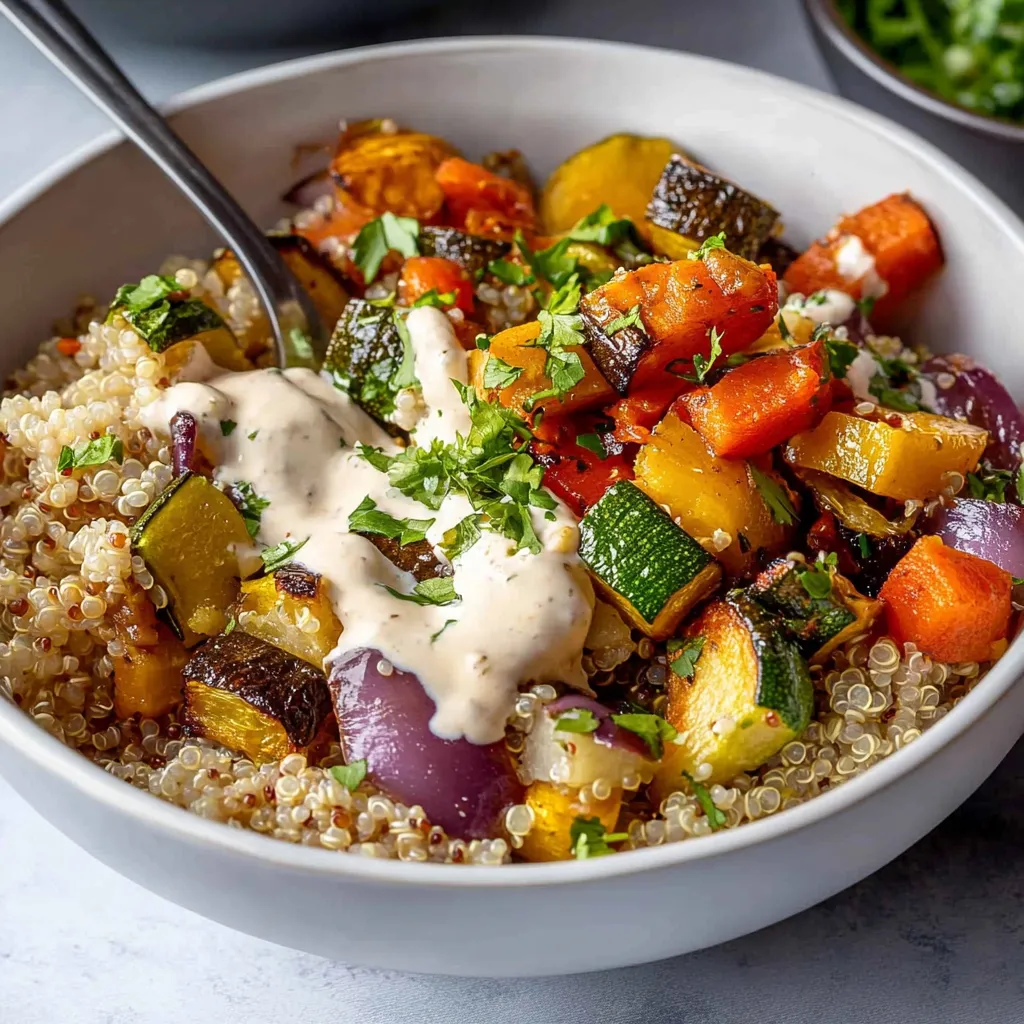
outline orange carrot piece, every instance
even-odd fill
[[[824,341],[820,340],[805,346],[760,357],[730,371],[713,387],[700,387],[682,398],[681,403],[688,414],[691,423],[714,454],[720,457],[746,458],[766,452],[794,435],[815,425],[829,408],[831,396],[829,363]]]
[[[72,357],[80,351],[81,347],[81,342],[76,338],[68,337],[58,339],[56,345],[57,351],[61,354],[67,357]]]
[[[334,238],[346,243],[351,241],[363,226],[376,216],[370,209],[360,204],[343,189],[337,188],[334,195],[334,206],[329,214],[316,223],[295,230],[318,249],[327,239]]]
[[[621,399],[608,408],[608,413],[615,422],[614,438],[620,442],[643,444],[650,440],[651,432],[681,392],[691,386],[680,378],[667,375],[667,381],[661,386],[644,390]]]
[[[454,293],[455,301],[445,304],[445,308],[456,307],[468,314],[473,314],[475,301],[473,284],[466,272],[452,261],[442,257],[425,257],[418,256],[405,259],[398,286],[398,297],[403,304],[411,306],[414,302],[431,291],[436,291],[439,297]]]
[[[441,162],[435,173],[435,179],[445,196],[445,206],[453,226],[468,228],[467,217],[471,221],[475,233],[494,234],[506,229],[519,227],[527,231],[532,229],[535,221],[535,211],[532,197],[528,189],[517,182],[493,173],[481,166],[457,157],[453,157]]]
[[[931,222],[922,207],[907,194],[895,194],[850,216],[843,216],[822,242],[816,242],[790,265],[783,278],[790,290],[808,294],[828,287],[844,291],[858,299],[864,297],[869,275],[845,276],[838,265],[839,252],[851,236],[855,236],[874,260],[874,271],[887,287],[885,294],[877,298],[872,314],[872,320],[884,325],[903,300],[942,267],[944,260],[939,240]]]
[[[887,631],[898,643],[913,642],[922,652],[944,662],[987,661],[999,653],[999,642],[1006,638],[1010,620],[1012,579],[1008,573],[985,559],[947,547],[938,537],[926,536],[919,539],[891,571],[879,594],[885,603]]]

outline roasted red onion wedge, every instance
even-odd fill
[[[921,374],[935,385],[934,411],[942,415],[960,419],[989,431],[990,439],[985,455],[996,468],[1015,470],[1021,463],[1021,442],[1024,438],[1024,418],[1013,399],[995,375],[966,355],[955,355],[930,357],[921,367]]]
[[[574,693],[565,695],[547,704],[545,710],[549,716],[556,718],[563,713],[573,710],[588,710],[601,722],[592,735],[595,741],[603,745],[615,748],[645,759],[650,756],[647,746],[637,734],[622,728],[611,720],[612,710],[597,701],[579,694]]]
[[[434,735],[428,726],[436,706],[415,675],[390,666],[376,650],[363,648],[349,653],[332,666],[329,681],[347,762],[366,759],[368,777],[387,795],[409,806],[420,804],[431,823],[443,827],[450,836],[468,839],[495,836],[505,808],[522,800],[524,793],[504,742],[478,746],[465,739],[447,741]]]
[[[184,411],[175,414],[171,420],[170,427],[172,442],[172,468],[175,477],[179,477],[188,471],[194,469],[197,439],[197,422],[192,414]]]
[[[957,499],[938,509],[927,521],[927,527],[949,546],[988,560],[1018,578],[1024,577],[1024,507],[975,499]]]

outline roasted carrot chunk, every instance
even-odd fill
[[[920,287],[944,262],[940,242],[927,215],[920,205],[907,194],[895,194],[850,216],[844,216],[821,242],[816,242],[790,265],[783,278],[790,290],[808,294],[828,287],[844,291],[858,299],[869,297],[876,299],[872,315],[873,322],[884,325],[905,298]]]
[[[764,333],[778,312],[777,289],[774,272],[719,248],[700,259],[686,259],[671,263],[654,263],[618,276],[586,295],[579,306],[594,361],[621,395],[664,384],[666,368],[688,370],[696,353],[708,357],[711,348],[710,331],[717,331],[724,355],[742,351]],[[636,311],[641,324],[617,325]]]
[[[524,185],[489,171],[483,167],[460,158],[454,157],[442,162],[436,171],[435,178],[443,194],[449,219],[454,226],[469,229],[475,234],[499,234],[521,228],[528,231],[533,228],[535,217],[533,200],[529,191]]]
[[[398,297],[403,304],[410,305],[432,291],[436,292],[439,298],[454,295],[453,301],[444,303],[445,308],[456,307],[470,315],[474,310],[474,291],[473,284],[464,270],[452,261],[442,257],[411,257],[404,261],[398,287]]]
[[[687,382],[670,374],[665,374],[666,380],[664,384],[639,391],[619,400],[607,410],[615,423],[614,434],[619,442],[643,444],[650,440],[651,432],[682,392],[690,387]]]
[[[296,225],[296,232],[306,238],[313,246],[319,248],[328,238],[335,238],[343,242],[349,242],[357,235],[361,228],[375,217],[373,211],[357,202],[348,192],[336,187],[334,195],[334,203],[331,212],[316,222],[300,228]]]
[[[746,458],[766,452],[795,434],[813,427],[828,410],[830,402],[830,377],[828,357],[824,342],[819,340],[808,345],[755,359],[729,372],[713,387],[701,387],[684,396],[680,401],[692,424],[716,456]]]
[[[891,571],[879,594],[885,605],[887,630],[898,643],[913,642],[923,652],[943,662],[985,661],[997,656],[1007,635],[1011,610],[1012,578],[1008,573],[985,559],[948,547],[936,536],[921,537]]]

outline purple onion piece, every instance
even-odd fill
[[[596,700],[577,693],[568,693],[546,704],[545,711],[553,717],[570,710],[590,710],[595,717],[602,720],[610,716],[611,710]]]
[[[172,465],[174,476],[178,477],[195,468],[195,460],[197,437],[197,421],[189,412],[178,412],[173,417],[170,424],[170,430],[172,441]]]
[[[1012,397],[992,372],[974,362],[968,355],[934,356],[921,365],[921,374],[935,385],[935,412],[965,421],[989,431],[990,439],[985,455],[996,468],[1015,470],[1021,463],[1021,442],[1024,438],[1024,418]]]
[[[621,727],[611,720],[611,710],[597,701],[580,694],[570,693],[557,698],[545,705],[546,712],[553,717],[572,710],[589,710],[599,721],[599,727],[591,734],[595,742],[631,753],[643,758],[650,759],[651,755],[646,743],[635,733]]]
[[[927,528],[949,546],[991,561],[1015,577],[1024,579],[1024,508],[1014,504],[1005,504],[975,499],[956,499],[936,511],[927,521]]]
[[[283,200],[305,209],[312,207],[320,197],[333,195],[335,186],[329,170],[323,169],[314,172],[303,178],[290,188],[283,196]]]
[[[839,326],[846,328],[848,335],[848,339],[859,347],[863,347],[866,342],[866,338],[876,333],[872,326],[860,307],[855,307],[852,315]]]
[[[436,707],[415,674],[394,668],[387,676],[379,671],[380,651],[363,648],[350,653],[332,665],[329,682],[347,762],[365,759],[369,779],[393,799],[408,805],[420,804],[431,822],[442,827],[451,836],[467,839],[492,837],[507,807],[523,800],[524,793],[504,741],[480,746],[465,739],[445,740],[434,735],[428,726]]]

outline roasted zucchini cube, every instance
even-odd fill
[[[277,760],[292,752],[310,753],[328,738],[330,724],[333,720],[330,694],[324,674],[303,660],[237,628],[229,634],[213,638],[195,651],[184,667],[185,689],[183,720],[188,734],[205,737],[234,751],[240,751],[256,763]]]
[[[510,250],[512,244],[493,238],[471,235],[453,228],[432,226],[424,226],[420,229],[418,244],[421,255],[444,258],[456,264],[472,276],[483,274],[491,261],[502,259]]]
[[[721,569],[709,553],[682,529],[653,501],[630,481],[621,481],[612,486],[596,504],[591,507],[580,523],[580,556],[598,587],[633,625],[654,639],[663,639],[669,636],[693,607],[712,593],[720,581]]]
[[[684,258],[688,250],[696,249],[707,238],[723,232],[726,249],[753,261],[771,234],[779,215],[771,206],[681,155],[675,153],[668,160],[656,185],[646,211],[655,250],[674,259]]]
[[[228,497],[203,476],[187,473],[172,482],[133,526],[130,533],[133,551],[142,557],[155,580],[166,591],[171,619],[188,648],[222,631],[228,620],[227,610],[237,598],[240,578],[238,552],[252,545],[244,519]]]
[[[325,659],[337,644],[342,628],[333,610],[328,591],[328,584],[321,576],[296,563],[290,563],[270,575],[243,582],[237,616],[238,628],[321,668]]]

